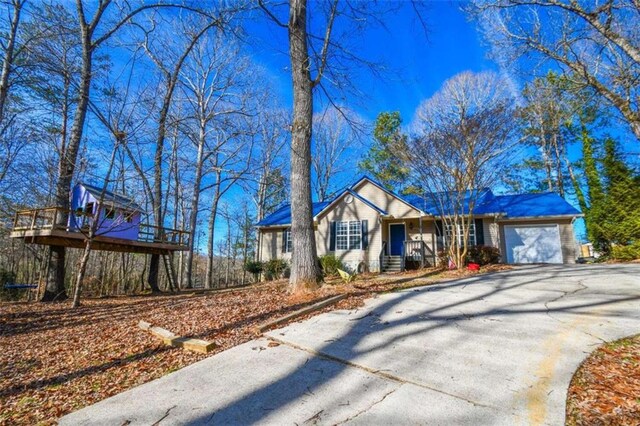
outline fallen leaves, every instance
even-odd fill
[[[339,279],[331,280],[314,293],[298,296],[289,296],[285,280],[233,291],[173,295],[118,297],[102,299],[86,299],[78,310],[70,310],[70,302],[44,304],[7,303],[0,306],[0,424],[53,424],[63,415],[164,375],[216,353],[253,339],[256,326],[270,319],[275,319],[333,295],[345,293],[349,296],[335,304],[294,320],[298,320],[334,309],[352,309],[361,306],[364,300],[375,293],[433,283],[443,279],[478,274],[466,272],[423,270],[383,276],[364,276],[345,286]],[[136,326],[141,319],[164,328],[178,335],[214,341],[216,348],[206,355],[167,346]]]
[[[587,358],[576,372],[569,388],[567,400],[567,424],[574,425],[640,425],[640,335],[638,335],[602,345]]]

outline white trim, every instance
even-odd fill
[[[349,220],[338,220],[332,221],[336,224],[335,241],[335,252],[340,252],[359,251],[363,251],[363,241],[364,235],[362,231],[362,225],[363,219]],[[350,230],[351,222],[359,222],[360,240],[360,244],[359,248],[350,248],[350,240],[351,232]],[[347,240],[347,249],[338,249],[338,223],[344,223],[345,221],[347,224],[347,232],[346,236]]]
[[[403,225],[404,227],[404,238],[403,243],[408,239],[406,222],[404,221],[400,221],[402,222],[389,222],[388,225],[388,247],[388,255],[391,256],[391,230],[390,230],[392,225]]]

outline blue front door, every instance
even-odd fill
[[[390,241],[389,245],[390,249],[390,255],[398,255],[398,256],[402,254],[402,248],[405,237],[405,224],[390,224]]]

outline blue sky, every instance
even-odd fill
[[[399,110],[406,123],[410,121],[418,105],[437,91],[445,80],[462,71],[497,70],[497,66],[487,58],[487,49],[482,44],[474,23],[468,21],[461,7],[464,2],[436,1],[427,4],[426,21],[428,32],[426,36],[411,7],[409,2],[403,2],[398,12],[385,14],[384,20],[386,28],[374,27],[360,34],[357,53],[361,57],[381,63],[388,69],[380,78],[366,73],[358,73],[356,87],[367,96],[358,99],[348,99],[348,106],[370,121],[381,111]],[[256,62],[264,66],[273,77],[283,102],[290,108],[292,100],[286,30],[258,18],[247,30],[252,41],[250,50]]]

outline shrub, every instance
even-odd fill
[[[500,252],[498,248],[489,246],[477,245],[475,246],[469,246],[467,249],[467,254],[465,260],[466,263],[475,263],[481,265],[495,264],[500,262]],[[448,261],[449,255],[448,250],[441,250],[437,252],[438,260],[438,267],[443,268],[448,268]]]
[[[259,274],[263,271],[264,265],[261,261],[256,261],[248,260],[245,264],[244,266],[244,270],[250,273],[255,275]]]
[[[468,248],[468,251],[465,259],[467,263],[475,263],[481,265],[495,264],[500,262],[500,253],[498,248],[489,246],[477,245]]]
[[[439,250],[437,253],[437,267],[441,268],[448,269],[448,264],[449,254],[448,250],[444,249],[443,250]]]
[[[640,242],[635,242],[628,245],[613,245],[611,249],[611,257],[616,260],[625,261],[629,261],[633,260],[640,259]]]
[[[263,271],[267,280],[279,279],[284,277],[288,271],[288,264],[285,260],[281,259],[273,259],[263,264]]]
[[[252,274],[254,278],[255,282],[259,280],[260,273],[262,273],[264,269],[264,265],[263,262],[257,261],[248,260],[244,265],[244,270]]]
[[[319,261],[324,276],[333,276],[338,274],[338,270],[342,269],[344,270],[345,268],[342,262],[332,254],[328,254],[319,257]]]

